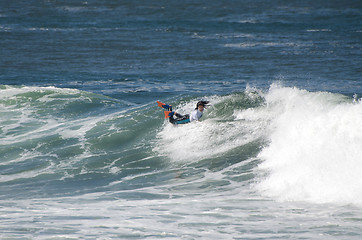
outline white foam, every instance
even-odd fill
[[[299,42],[262,42],[252,41],[254,42],[250,42],[232,43],[224,44],[224,47],[239,48],[245,48],[264,47],[286,47],[284,46],[295,48],[299,48],[308,46],[310,45],[305,43]]]
[[[330,32],[333,30],[329,29],[308,29],[307,32]]]
[[[205,109],[205,117],[199,122],[193,122],[189,124],[174,126],[166,121],[162,130],[158,135],[158,144],[154,149],[163,155],[167,156],[174,161],[180,161],[195,162],[204,159],[217,156],[231,150],[246,144],[259,138],[263,133],[263,126],[256,122],[246,116],[241,117],[237,112],[230,116],[215,116],[211,113],[212,109]],[[182,106],[178,106],[177,112],[188,113],[192,111],[197,100],[193,100]],[[208,98],[212,104],[216,104],[222,101],[226,101],[234,98],[237,96],[231,95],[223,97],[212,97]],[[207,114],[212,115],[208,119]]]
[[[62,88],[58,88],[53,86],[43,87],[39,87],[33,86],[35,87],[27,86],[15,87],[7,85],[3,85],[4,89],[0,89],[0,95],[1,99],[7,98],[18,94],[21,94],[29,92],[36,92],[53,91],[59,93],[71,93],[75,94],[76,93],[80,93],[80,91],[76,89]]]
[[[0,105],[0,111],[8,116],[7,118],[0,122],[6,122],[2,128],[2,132],[6,138],[1,139],[0,143],[7,144],[12,144],[24,141],[24,139],[39,138],[52,132],[55,134],[60,134],[63,138],[80,137],[84,136],[85,132],[94,126],[98,120],[102,120],[104,118],[96,119],[89,118],[89,119],[74,120],[70,125],[69,120],[56,118],[50,115],[54,112],[49,112],[50,116],[37,114],[37,104],[46,104],[54,101],[58,104],[51,110],[56,111],[59,104],[66,105],[72,102],[77,101],[91,102],[92,101],[89,97],[81,95],[79,90],[73,89],[62,89],[50,86],[51,87],[17,87],[5,86],[5,89],[0,89],[0,100],[8,100],[13,101],[13,103],[8,105],[6,104]],[[22,99],[19,95],[34,92],[38,92],[42,93],[46,92],[46,94],[34,100],[29,97],[30,102],[26,99]],[[24,125],[28,125],[33,127],[28,127],[25,131],[21,131]],[[65,94],[69,96],[66,99],[58,96]],[[35,106],[31,106],[33,100],[36,102]],[[76,125],[80,126],[75,130],[73,130]],[[85,120],[89,125],[84,124]]]
[[[54,116],[57,110],[70,103],[78,101],[83,102],[92,102],[92,99],[85,93],[80,94],[80,90],[67,89],[63,89],[52,87],[17,87],[3,86],[6,88],[0,90],[0,112],[4,117],[0,121],[2,125],[0,129],[0,144],[5,146],[20,145],[18,146],[27,145],[37,141],[41,143],[50,136],[58,136],[64,139],[78,139],[71,144],[82,149],[82,153],[77,156],[73,161],[78,161],[91,155],[88,142],[87,133],[100,123],[118,116],[122,112],[117,112],[100,116],[90,116],[74,119]],[[27,153],[27,150],[23,150],[16,159],[11,158],[3,160],[2,164],[9,164],[15,162],[19,162],[38,157]],[[71,166],[72,161],[62,161],[60,167]],[[31,98],[32,94],[24,96],[20,94],[33,93],[39,92],[45,92],[45,94],[35,94],[36,98]],[[36,150],[42,146],[38,146],[30,150],[34,154],[38,154]],[[44,154],[51,157],[51,153]],[[29,176],[34,173],[28,171]],[[16,175],[10,177],[16,178]],[[49,104],[54,101],[53,105]]]
[[[362,204],[362,180],[361,176],[362,170],[362,103],[348,100],[343,96],[335,94],[318,92],[313,93],[293,88],[272,87],[266,97],[267,110],[274,113],[274,118],[271,122],[270,129],[270,144],[262,150],[259,156],[264,162],[258,168],[268,174],[256,186],[263,194],[280,200],[305,201],[323,203]]]

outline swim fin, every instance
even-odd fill
[[[166,119],[173,116],[174,114],[174,112],[170,111],[164,111],[165,116],[165,120]]]
[[[159,107],[163,108],[167,110],[173,109],[172,108],[172,106],[171,105],[165,104],[159,101],[157,101]]]

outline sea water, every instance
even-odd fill
[[[0,239],[360,239],[362,234],[362,70],[362,7],[360,1],[206,1],[50,1],[0,1]],[[164,119],[163,110],[157,106],[156,99],[169,104],[180,114],[191,113],[198,100],[209,100],[210,104],[200,122],[174,126]]]

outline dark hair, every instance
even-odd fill
[[[208,105],[209,101],[199,101],[196,106],[195,110],[198,109],[199,106],[201,106],[205,107],[207,103]]]

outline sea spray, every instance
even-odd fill
[[[259,170],[267,173],[256,186],[259,191],[267,196],[286,201],[307,201],[319,203],[328,203],[355,204],[362,205],[362,180],[361,176],[362,168],[362,121],[362,103],[354,101],[341,95],[323,92],[310,92],[293,88],[274,87],[265,96],[267,107],[272,110],[274,117],[271,122],[270,129],[269,144],[260,152],[259,157],[264,161],[259,166]]]

